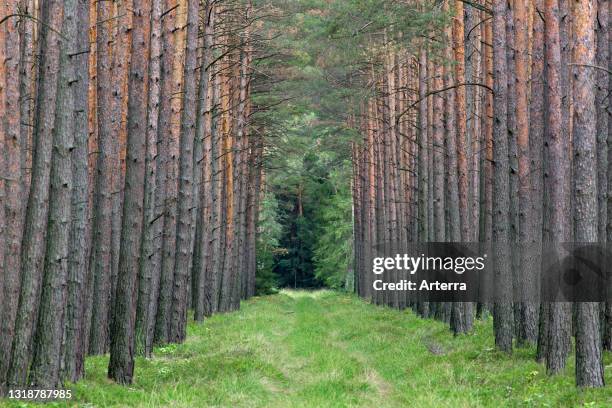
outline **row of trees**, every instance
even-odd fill
[[[134,354],[151,356],[153,345],[185,340],[189,308],[193,308],[196,322],[214,313],[238,309],[241,299],[255,294],[255,250],[263,143],[252,117],[257,110],[249,99],[256,36],[252,33],[256,21],[251,4],[245,1],[154,0],[110,1],[64,0],[14,0],[0,4],[0,284],[0,389],[60,387],[63,380],[76,381],[83,377],[85,355],[110,352],[109,377],[122,384],[133,381]]]
[[[612,349],[612,305],[593,302],[516,302],[500,296],[490,305],[464,302],[430,303],[402,294],[372,291],[372,257],[379,256],[383,243],[433,242],[492,242],[496,244],[518,243],[539,247],[548,242],[605,242],[611,235],[609,157],[609,74],[610,70],[609,5],[606,1],[527,0],[468,2],[448,0],[437,4],[421,3],[423,9],[433,7],[448,21],[440,27],[432,24],[424,36],[406,36],[394,30],[370,37],[370,66],[362,72],[373,92],[349,123],[362,133],[362,141],[353,145],[353,194],[355,229],[356,293],[377,303],[400,307],[412,306],[422,317],[434,317],[447,321],[455,334],[471,331],[473,318],[489,308],[493,314],[496,347],[509,354],[514,346],[537,345],[537,361],[545,361],[548,373],[555,374],[564,369],[575,337],[576,379],[577,386],[604,386],[602,351]],[[495,277],[512,289],[512,276],[533,268],[534,258],[506,252],[494,260]]]

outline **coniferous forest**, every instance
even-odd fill
[[[500,406],[612,406],[612,280],[606,244],[612,237],[612,2],[598,0],[0,0],[0,405],[52,401],[80,406]],[[478,245],[491,251],[489,278],[496,282],[494,297],[435,299],[408,291],[377,289],[378,279],[393,283],[405,277],[398,271],[372,272],[377,260],[429,243]],[[585,291],[601,296],[516,296],[567,284],[568,274],[547,272],[559,246],[578,244],[600,251],[577,259],[600,275]]]

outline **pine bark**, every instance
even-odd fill
[[[116,296],[112,321],[110,350],[111,352],[108,373],[108,377],[121,384],[130,384],[133,379],[134,364],[135,314],[138,269],[139,265],[142,233],[146,143],[146,101],[146,81],[149,33],[150,2],[145,0],[134,0],[132,6],[133,14],[131,48],[131,59],[128,87],[128,123],[125,189],[125,200],[123,204],[123,212],[121,234],[121,244]]]
[[[596,88],[596,121],[597,143],[597,196],[598,210],[597,214],[598,218],[598,242],[602,243],[607,241],[607,202],[608,154],[608,118],[609,114],[607,110],[608,102],[608,73],[602,70],[594,71]],[[597,4],[596,25],[596,65],[600,67],[605,67],[609,59],[609,53],[608,44],[609,38],[608,25],[609,11],[608,0],[598,0]]]
[[[151,12],[150,53],[148,67],[148,90],[147,113],[144,199],[143,205],[144,218],[138,281],[138,296],[136,318],[136,352],[149,357],[153,347],[148,340],[149,320],[154,318],[150,308],[154,290],[158,286],[160,254],[157,243],[163,221],[158,211],[160,194],[156,191],[162,187],[158,185],[159,178],[156,173],[163,165],[158,147],[164,142],[159,133],[159,114],[161,87],[161,62],[162,54],[161,36],[162,0],[152,0]],[[157,285],[153,284],[156,279]]]
[[[134,14],[131,9],[131,2],[127,0],[119,0],[114,2],[115,8],[115,18],[118,23],[116,28],[113,52],[113,59],[111,67],[113,81],[111,81],[113,99],[111,111],[111,122],[114,136],[110,146],[111,166],[113,170],[111,183],[112,205],[111,223],[110,276],[109,316],[107,320],[109,325],[114,311],[119,266],[123,207],[126,166],[127,123],[129,67],[131,56],[130,47],[132,32],[131,27]],[[109,330],[107,329],[106,349],[108,349],[109,340],[108,338]]]
[[[112,176],[117,172],[113,158],[113,145],[116,141],[117,135],[113,124],[112,111],[113,98],[112,89],[109,85],[114,74],[111,70],[112,56],[111,40],[112,3],[107,1],[101,1],[97,3],[97,18],[103,22],[98,25],[96,41],[97,45],[96,51],[97,57],[96,67],[97,71],[97,122],[98,148],[94,196],[93,231],[92,253],[90,263],[94,279],[91,332],[89,336],[89,354],[104,354],[107,350],[109,306],[111,290],[111,226],[113,190]]]
[[[0,229],[2,236],[0,243],[0,330],[3,334],[0,338],[0,385],[4,383],[10,360],[11,343],[13,338],[20,288],[21,253],[24,217],[24,181],[22,153],[25,149],[22,124],[21,110],[15,105],[23,101],[22,90],[20,84],[23,74],[20,70],[20,48],[13,45],[19,43],[18,20],[14,17],[3,23],[0,29],[0,49],[3,55],[0,84],[0,98],[1,110],[0,135],[4,140],[0,149],[4,155],[0,160],[0,170],[3,175],[0,185]],[[19,10],[17,1],[8,1],[3,8],[6,15],[17,14]]]
[[[162,267],[159,298],[154,337],[155,343],[167,343],[169,339],[170,315],[174,282],[176,247],[177,210],[178,192],[178,175],[181,103],[181,99],[174,96],[182,92],[183,61],[185,37],[184,22],[185,12],[185,0],[179,0],[176,4],[176,18],[172,20],[168,19],[172,14],[165,15],[164,22],[168,24],[168,29],[164,28],[164,50],[163,63],[170,71],[163,70],[171,76],[172,80],[165,80],[171,87],[162,89],[162,104],[168,102],[170,112],[166,113],[163,105],[159,116],[163,126],[160,131],[167,137],[166,185],[163,246],[162,253]],[[172,3],[168,2],[167,7]]]
[[[69,263],[69,248],[71,225],[71,204],[73,184],[72,163],[72,153],[74,145],[75,120],[74,115],[75,107],[74,94],[76,86],[76,60],[70,57],[79,51],[77,0],[65,0],[64,5],[64,14],[62,32],[67,38],[61,42],[60,61],[60,73],[56,99],[56,114],[53,135],[53,149],[51,167],[50,202],[45,261],[39,317],[34,342],[34,354],[30,372],[29,387],[45,389],[54,389],[61,386],[60,377],[61,351],[64,329],[64,321],[66,305]]]
[[[570,240],[569,207],[569,135],[562,127],[563,108],[562,103],[562,82],[560,69],[561,61],[560,33],[559,28],[559,8],[557,0],[545,0],[545,6],[547,11],[545,20],[546,70],[546,107],[545,146],[548,146],[545,156],[547,167],[544,180],[549,199],[545,206],[550,227],[547,239],[550,242],[566,242]],[[556,374],[564,368],[570,344],[569,317],[569,305],[565,303],[551,303],[543,308],[542,319],[549,320],[540,323],[541,334],[538,343],[538,354],[546,354],[547,373]]]
[[[509,211],[510,207],[509,198],[510,191],[509,180],[507,105],[508,92],[506,42],[506,37],[502,35],[494,35],[493,40],[494,79],[493,122],[493,152],[494,166],[493,189],[493,228],[492,241],[496,252],[494,264],[495,290],[494,320],[495,342],[497,348],[506,353],[512,353],[513,324],[512,304],[509,298],[512,288],[509,247]],[[493,0],[493,33],[506,33],[506,22],[505,18],[507,7],[505,0]]]
[[[598,234],[597,207],[597,136],[595,119],[596,115],[595,102],[595,75],[592,67],[595,63],[595,37],[594,33],[595,11],[593,2],[583,1],[572,2],[572,26],[573,38],[572,57],[573,63],[572,67],[573,115],[573,163],[574,185],[573,195],[574,205],[575,241],[583,243],[590,242],[597,242]],[[599,387],[604,385],[603,364],[599,320],[599,304],[594,302],[578,302],[576,306],[576,384],[581,387]]]
[[[206,303],[206,271],[209,261],[211,226],[211,205],[210,201],[212,185],[211,175],[212,153],[211,135],[212,121],[212,78],[210,65],[212,48],[214,37],[214,8],[210,1],[206,1],[204,12],[204,35],[200,68],[196,130],[196,137],[202,147],[201,157],[193,162],[197,172],[201,173],[200,179],[199,196],[200,207],[197,214],[196,227],[199,232],[195,244],[195,251],[193,263],[196,294],[194,305],[194,321],[202,321],[205,315]]]
[[[428,218],[428,195],[429,181],[428,166],[429,157],[428,136],[428,116],[427,111],[428,107],[427,88],[427,56],[426,49],[423,47],[420,52],[419,57],[419,80],[418,82],[419,86],[418,90],[419,94],[419,130],[418,135],[419,139],[418,148],[418,172],[419,178],[418,182],[419,190],[419,240],[426,243],[429,239]]]
[[[40,67],[38,83],[36,121],[34,132],[36,143],[36,149],[33,161],[32,179],[27,207],[21,255],[21,289],[11,353],[12,357],[8,374],[9,389],[23,387],[26,383],[27,372],[31,359],[31,341],[37,317],[45,253],[49,207],[49,194],[52,150],[53,146],[53,131],[55,123],[56,102],[60,69],[60,59],[61,39],[60,35],[63,19],[63,2],[49,1],[42,4],[41,20],[45,23],[41,28],[40,37],[41,46]]]
[[[6,228],[5,205],[6,198],[5,191],[5,182],[3,178],[0,178],[0,199],[2,203],[0,206],[0,318],[3,318],[0,322],[0,328],[2,328],[2,333],[6,333],[11,336],[10,340],[12,343],[12,323],[5,319],[4,312],[5,305],[4,296],[5,279],[6,275],[4,258],[6,241],[4,235]],[[4,395],[4,387],[10,356],[7,349],[3,347],[0,352],[0,384],[0,395]],[[4,64],[0,64],[0,115],[6,115],[5,104],[5,95],[4,91],[6,87],[4,67]],[[4,127],[0,123],[0,150],[4,151],[7,146]],[[0,50],[5,51],[5,34],[4,30],[0,28]],[[4,155],[0,155],[0,172],[6,172],[6,161]],[[4,5],[0,2],[0,15],[5,14]],[[16,311],[16,303],[12,308]],[[11,328],[4,328],[7,324]],[[8,338],[3,340],[8,341]]]
[[[175,342],[182,342],[186,336],[187,302],[188,290],[192,251],[192,212],[194,204],[193,195],[193,147],[195,135],[196,97],[196,78],[195,73],[197,66],[197,45],[199,2],[195,0],[188,0],[187,7],[186,45],[184,71],[183,103],[181,119],[181,129],[179,163],[179,183],[176,261],[174,272],[174,283],[171,312],[169,340]]]
[[[72,57],[75,61],[76,82],[73,88],[74,108],[74,148],[72,152],[72,166],[73,188],[71,200],[71,211],[72,217],[69,248],[68,283],[68,293],[64,339],[62,350],[63,365],[61,377],[69,381],[76,382],[84,376],[84,363],[87,347],[83,331],[85,316],[85,305],[89,298],[87,291],[88,259],[91,241],[90,239],[88,195],[89,190],[88,165],[88,121],[89,103],[88,99],[89,77],[89,56],[87,52]],[[79,0],[77,6],[77,35],[76,50],[81,52],[89,47],[89,31],[90,5],[88,0]]]
[[[536,234],[532,198],[533,200],[532,177],[529,125],[528,90],[529,84],[528,67],[529,63],[528,48],[528,30],[518,29],[515,36],[515,45],[516,101],[516,119],[518,166],[518,193],[519,207],[518,211],[519,225],[518,237],[519,241],[518,249],[520,258],[518,288],[523,296],[521,300],[527,300],[531,285],[537,282],[535,277],[536,271],[534,267],[538,258],[533,256],[532,250]],[[520,314],[517,320],[517,342],[535,344],[536,334],[535,305],[530,302],[522,301],[520,305]],[[514,0],[514,27],[523,27],[527,26],[528,3],[524,0]],[[529,282],[530,286],[525,285]]]

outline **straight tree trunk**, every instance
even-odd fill
[[[482,95],[487,91],[479,87],[469,87],[467,110],[468,118],[469,146],[471,157],[468,167],[470,174],[471,207],[470,214],[470,219],[472,235],[469,241],[480,242],[480,209],[481,185],[480,181],[483,170],[481,163],[481,157],[485,155],[481,148],[483,146],[482,131],[484,105]],[[483,43],[482,29],[475,29],[470,33],[466,31],[466,40],[469,46],[466,50],[466,81],[485,83],[483,64],[482,48],[484,47]],[[466,10],[468,30],[478,24],[479,12],[469,7]]]
[[[230,85],[230,70],[229,61],[225,60],[221,65],[221,69],[224,71],[221,77],[220,99],[221,103],[221,122],[222,152],[225,180],[224,187],[225,189],[223,210],[225,223],[224,234],[224,261],[222,264],[222,269],[219,308],[219,312],[227,312],[231,310],[232,288],[233,283],[232,258],[234,242],[234,161],[234,141],[231,134],[230,121],[231,90]],[[221,43],[228,47],[227,39],[221,42]]]
[[[240,298],[246,299],[247,279],[248,277],[245,260],[248,254],[246,244],[247,231],[246,224],[248,188],[247,184],[248,180],[249,140],[250,134],[248,127],[249,113],[249,102],[248,98],[249,92],[250,74],[249,70],[250,62],[250,54],[249,50],[250,32],[247,26],[244,35],[245,37],[241,45],[241,53],[239,69],[239,96],[237,114],[237,135],[240,140],[239,181],[240,184],[238,201],[239,205],[239,231],[237,262],[237,272],[239,277],[240,285],[238,293],[240,297],[237,296],[235,300],[235,308],[239,310],[240,304]],[[250,9],[247,5],[245,20],[249,21],[250,13]]]
[[[133,378],[134,364],[135,309],[136,303],[138,267],[140,261],[141,239],[143,220],[144,183],[145,173],[146,134],[144,129],[146,122],[146,81],[149,33],[150,2],[146,0],[134,0],[132,6],[133,13],[131,52],[132,57],[128,87],[128,129],[125,192],[125,200],[123,206],[121,245],[116,297],[112,325],[108,377],[121,384],[130,384]]]
[[[515,36],[515,44],[516,102],[516,121],[518,164],[518,192],[519,206],[518,210],[519,224],[519,248],[520,264],[518,286],[520,293],[526,297],[530,287],[537,282],[535,277],[536,271],[534,266],[539,258],[533,256],[532,249],[536,234],[532,198],[533,200],[532,177],[529,125],[529,99],[528,91],[529,83],[528,68],[529,64],[528,47],[528,34],[526,30],[518,29]],[[536,320],[535,305],[528,302],[521,302],[517,330],[517,342],[534,344],[536,340]],[[528,4],[526,0],[514,0],[514,27],[527,27]],[[524,282],[529,282],[530,286],[526,286]]]
[[[367,152],[368,174],[368,202],[369,211],[366,216],[369,222],[369,228],[368,265],[371,265],[372,259],[376,254],[377,232],[377,222],[376,213],[377,209],[376,205],[376,169],[375,140],[374,127],[372,124],[372,119],[371,108],[372,104],[369,100],[366,104],[367,109],[366,113],[367,141],[368,150]],[[376,293],[372,293],[371,283],[372,279],[371,274],[366,283],[367,291],[369,300],[375,301]]]
[[[35,129],[36,148],[33,162],[32,179],[27,207],[21,255],[21,289],[11,353],[12,357],[8,374],[8,388],[19,388],[26,385],[27,372],[31,359],[31,347],[34,325],[37,320],[41,281],[43,274],[49,205],[49,194],[52,150],[53,146],[53,131],[55,124],[56,102],[60,69],[60,60],[61,38],[58,34],[61,30],[63,18],[63,2],[50,1],[43,3],[41,19],[45,24],[41,26],[40,40],[41,44],[40,69],[38,85],[37,118]]]
[[[136,317],[136,353],[150,357],[151,345],[147,341],[148,337],[149,319],[155,318],[151,313],[150,306],[154,288],[154,274],[159,276],[159,252],[157,246],[157,237],[161,232],[160,226],[163,221],[158,213],[159,202],[155,199],[159,198],[157,170],[164,164],[160,164],[158,147],[163,143],[163,139],[159,136],[159,113],[161,89],[161,60],[162,56],[161,31],[161,16],[163,12],[163,0],[152,0],[150,40],[150,52],[148,68],[148,89],[145,168],[144,213],[143,233],[141,247],[141,262],[139,267],[137,312]]]
[[[429,148],[427,144],[428,138],[428,117],[427,110],[428,106],[427,89],[427,50],[422,46],[419,56],[419,90],[419,134],[418,158],[419,194],[419,240],[426,243],[429,239],[428,220],[428,200],[429,176],[428,172]]]
[[[202,321],[205,315],[206,293],[205,289],[206,283],[206,271],[210,249],[211,223],[210,215],[211,207],[210,201],[212,185],[211,175],[212,153],[211,149],[212,105],[212,76],[210,66],[211,54],[214,37],[214,8],[210,1],[206,1],[204,10],[205,22],[202,56],[200,66],[200,74],[198,95],[198,106],[196,126],[196,139],[202,146],[201,158],[194,161],[196,172],[201,172],[199,194],[200,207],[196,219],[198,235],[195,241],[195,251],[193,263],[194,275],[196,293],[194,305],[194,321]]]
[[[223,181],[221,165],[221,160],[223,156],[221,134],[218,129],[218,125],[220,118],[219,107],[220,77],[218,74],[211,80],[213,88],[212,90],[211,145],[211,195],[210,199],[211,205],[211,220],[210,222],[212,227],[209,260],[209,264],[206,271],[207,280],[206,293],[207,304],[205,315],[209,316],[213,313],[217,312],[219,305],[222,267],[223,263],[221,246],[222,226],[222,185]],[[214,67],[218,67],[215,63]]]
[[[548,201],[545,205],[548,222],[550,226],[548,236],[544,238],[549,242],[566,242],[570,240],[569,207],[570,176],[569,161],[569,136],[562,126],[562,82],[560,69],[561,61],[560,33],[559,28],[559,8],[557,0],[545,0],[545,35],[546,53],[545,57],[546,65],[546,102],[547,110],[546,115],[545,138],[547,170],[545,174],[545,188],[548,192]],[[555,303],[543,307],[542,319],[549,319],[540,324],[541,335],[538,344],[538,350],[545,353],[547,370],[548,374],[556,374],[564,368],[570,344],[569,307],[567,303]]]
[[[96,38],[97,44],[97,108],[98,154],[94,195],[93,231],[92,252],[90,263],[94,279],[91,332],[89,336],[89,353],[93,355],[103,354],[107,351],[109,304],[111,289],[111,226],[113,191],[112,177],[117,171],[113,157],[113,145],[117,136],[115,131],[112,117],[113,113],[112,108],[113,100],[112,89],[109,85],[112,81],[113,73],[111,69],[112,52],[111,43],[112,3],[107,1],[99,1],[97,5],[98,19],[103,22],[98,25]]]
[[[455,69],[455,84],[458,86],[455,91],[456,104],[457,150],[458,201],[459,209],[461,233],[461,241],[466,242],[470,241],[472,236],[468,210],[469,201],[468,162],[468,138],[466,110],[466,86],[459,86],[466,82],[465,77],[465,48],[464,43],[465,39],[464,26],[464,10],[462,1],[455,0],[455,11],[453,35],[454,42],[453,46],[454,50],[454,58],[456,62]]]
[[[112,66],[112,92],[113,98],[111,118],[113,133],[110,152],[111,160],[111,168],[116,170],[112,173],[111,187],[112,201],[110,265],[110,282],[109,315],[107,319],[109,326],[114,310],[119,265],[124,189],[126,166],[126,157],[127,125],[129,67],[131,55],[130,46],[132,33],[131,28],[133,17],[130,0],[120,0],[115,2],[115,15],[118,22],[115,36]],[[107,329],[106,350],[108,350],[109,339],[108,337],[109,329]]]
[[[531,56],[531,65],[529,119],[530,169],[531,196],[530,201],[532,206],[530,210],[532,219],[533,236],[536,259],[532,261],[535,265],[541,265],[542,232],[543,188],[543,177],[542,166],[543,160],[544,104],[544,22],[537,11],[543,8],[543,0],[537,0],[532,11],[533,15],[533,26]],[[528,343],[537,343],[540,335],[538,328],[539,308],[536,301],[532,303],[528,302],[524,304],[521,310],[523,323],[521,334]],[[539,290],[539,283],[524,279],[523,286],[525,293],[532,293]],[[537,269],[536,273],[528,274],[533,277],[537,276]],[[534,296],[534,300],[538,298]]]
[[[36,39],[35,21],[26,18],[21,21],[21,29],[19,33],[20,48],[19,73],[19,103],[21,126],[20,133],[21,141],[22,183],[21,187],[23,200],[27,200],[27,194],[29,190],[31,175],[33,143],[32,145],[34,111],[36,71],[36,59],[34,46]],[[22,0],[18,3],[22,10],[17,9],[17,2],[9,2],[14,11],[7,10],[7,14],[16,14],[20,12],[34,16],[38,15],[35,0]],[[18,48],[11,45],[7,50],[7,55],[14,61],[11,53]],[[7,44],[15,44],[18,39],[14,37],[8,40]],[[10,26],[6,36],[11,37]],[[11,25],[16,28],[15,24]]]
[[[518,292],[520,283],[520,252],[518,251],[519,233],[519,187],[517,141],[517,95],[516,88],[515,55],[517,51],[515,47],[514,0],[509,0],[507,4],[506,23],[506,47],[507,79],[508,83],[507,92],[507,117],[509,164],[509,215],[508,238],[512,244],[509,249],[510,263],[509,271],[511,275],[513,292]],[[513,302],[513,333],[517,335],[520,322],[521,302]]]
[[[24,179],[22,168],[22,151],[24,150],[20,111],[16,105],[20,101],[22,89],[19,82],[21,78],[19,48],[13,45],[19,43],[18,20],[13,18],[7,20],[0,28],[0,48],[3,54],[0,85],[5,94],[0,96],[0,110],[2,119],[0,133],[4,140],[0,150],[4,153],[4,157],[0,158],[0,170],[4,176],[0,183],[0,229],[2,236],[0,243],[0,333],[0,393],[5,380],[11,356],[11,344],[13,337],[20,290],[21,251],[24,219],[23,191]],[[4,8],[4,15],[18,14],[18,2],[8,1]]]
[[[145,347],[145,354],[151,354],[155,336],[156,323],[159,316],[162,294],[166,294],[172,285],[173,270],[169,277],[163,273],[164,259],[164,249],[166,234],[165,226],[166,222],[167,198],[167,187],[170,182],[168,178],[169,163],[172,159],[170,155],[170,149],[173,142],[171,135],[172,97],[174,84],[173,77],[174,52],[173,33],[176,9],[176,0],[164,0],[161,21],[161,65],[160,70],[161,82],[159,99],[157,147],[155,193],[154,199],[155,205],[154,251],[153,268],[151,275],[151,295],[149,299]]]
[[[264,143],[259,130],[256,138],[250,137],[253,140],[254,156],[252,164],[254,172],[254,181],[252,201],[250,205],[251,207],[251,218],[249,230],[251,235],[250,241],[251,253],[249,259],[249,297],[256,295],[256,284],[257,262],[256,256],[258,235],[257,235],[259,223],[260,205],[260,200],[262,193],[263,163],[263,157]]]
[[[444,197],[444,131],[443,124],[444,100],[440,93],[433,96],[433,138],[432,142],[433,172],[433,189],[434,193],[433,202],[433,212],[434,224],[433,237],[435,242],[443,242],[447,239],[445,234]],[[434,90],[438,90],[443,88],[443,71],[441,66],[435,66],[433,85]]]
[[[162,123],[161,133],[166,135],[167,145],[166,183],[163,247],[162,256],[162,267],[158,308],[155,327],[154,339],[156,343],[165,343],[169,342],[170,315],[174,282],[176,246],[177,210],[178,193],[180,121],[181,99],[173,96],[182,92],[183,70],[182,66],[185,47],[185,25],[186,5],[185,0],[177,0],[176,5],[176,19],[168,19],[173,14],[165,14],[164,19],[164,35],[163,39],[164,47],[163,55],[164,73],[171,77],[172,81],[165,80],[163,84],[172,84],[172,86],[162,88],[162,108],[160,112],[160,119]],[[164,108],[165,102],[170,104],[168,113]],[[167,9],[170,10],[171,1],[167,1]]]
[[[74,148],[72,152],[72,166],[73,188],[71,200],[71,208],[72,220],[70,234],[68,276],[68,294],[64,340],[62,351],[63,364],[61,377],[72,382],[76,382],[84,376],[84,362],[87,349],[87,345],[84,341],[85,336],[83,332],[85,303],[89,297],[87,291],[88,259],[91,241],[90,237],[88,195],[89,189],[88,166],[88,121],[89,103],[88,99],[89,77],[89,56],[86,52],[72,57],[76,59],[75,64],[76,83],[73,88],[75,129],[74,138]],[[76,50],[86,50],[89,45],[89,31],[90,5],[88,0],[79,0],[77,6],[77,37]]]
[[[4,319],[4,310],[5,306],[4,297],[5,277],[6,277],[4,257],[6,241],[4,235],[6,228],[5,205],[6,198],[5,191],[5,182],[3,178],[0,178],[0,199],[2,203],[0,206],[0,313],[2,333],[6,333],[11,335],[9,342],[12,342],[12,335],[13,325]],[[1,359],[0,360],[0,397],[5,394],[4,388],[10,355],[9,353],[10,345],[9,350],[2,348],[0,352]],[[4,67],[4,62],[0,66],[0,116],[6,116],[5,95],[6,81]],[[0,150],[4,151],[7,147],[4,127],[0,124]],[[0,50],[5,51],[5,31],[0,27]],[[7,172],[6,165],[6,159],[4,155],[0,155],[0,172],[4,173]],[[5,15],[4,5],[0,2],[0,15]],[[13,308],[16,312],[17,305],[15,303]],[[0,342],[9,340],[3,338]],[[6,325],[12,326],[9,328],[5,328]]]
[[[595,11],[593,2],[583,1],[572,2],[572,18],[573,44],[572,51],[573,103],[573,136],[574,206],[575,242],[596,242],[598,237],[597,207],[597,133],[595,119],[596,115],[594,85],[594,71],[591,66],[595,64],[595,37],[594,33]],[[578,302],[576,306],[576,384],[581,387],[600,387],[604,385],[603,365],[599,321],[599,305],[594,302]]]
[[[510,274],[509,233],[509,179],[507,109],[508,87],[507,72],[506,37],[502,35],[494,35],[493,40],[494,79],[493,124],[493,148],[494,168],[493,191],[493,233],[492,237],[495,253],[495,301],[494,320],[495,342],[497,349],[507,353],[512,353],[513,321],[513,313],[511,300],[509,294],[512,289],[512,279]],[[505,17],[507,10],[506,0],[493,0],[493,33],[506,33]]]
[[[82,320],[80,326],[80,335],[79,340],[83,361],[88,352],[89,340],[89,335],[91,331],[91,319],[93,306],[92,301],[94,286],[94,279],[93,272],[89,265],[92,249],[93,233],[91,219],[93,211],[95,176],[96,158],[92,153],[97,151],[97,124],[96,120],[97,104],[96,92],[97,84],[96,69],[97,62],[95,57],[96,51],[97,25],[97,4],[86,0],[89,7],[89,20],[87,25],[88,33],[88,43],[90,52],[88,58],[89,69],[87,73],[89,84],[87,91],[83,96],[88,101],[88,110],[83,113],[87,118],[87,128],[88,133],[87,146],[88,153],[87,158],[87,178],[89,187],[87,191],[87,197],[85,204],[90,209],[88,217],[87,231],[88,237],[88,246],[89,250],[85,258],[86,277],[84,283],[83,297]]]
[[[50,200],[46,254],[39,315],[34,344],[34,354],[30,372],[29,387],[45,389],[55,389],[61,386],[60,375],[61,351],[64,329],[64,321],[66,305],[69,263],[69,249],[71,225],[71,204],[73,185],[72,162],[71,158],[74,145],[75,122],[74,113],[75,107],[74,94],[76,86],[76,60],[70,57],[77,53],[79,46],[77,0],[65,0],[64,5],[64,15],[62,31],[66,38],[61,44],[60,59],[60,72],[57,93],[56,113],[53,136],[53,148],[51,168]]]
[[[192,212],[194,204],[193,195],[193,146],[195,137],[196,111],[196,78],[195,73],[197,66],[197,47],[199,4],[198,0],[188,0],[187,7],[186,45],[184,71],[183,103],[181,119],[181,129],[179,163],[179,189],[176,260],[174,272],[174,285],[172,299],[169,340],[175,342],[182,342],[186,336],[187,303],[189,279],[192,251]]]
[[[596,112],[597,152],[597,181],[598,191],[597,195],[598,207],[598,242],[606,242],[607,235],[606,231],[607,221],[607,199],[608,155],[608,113],[607,109],[608,103],[608,73],[602,70],[594,71],[596,84]],[[608,64],[609,57],[608,40],[609,42],[608,21],[608,15],[609,11],[608,0],[598,0],[597,5],[596,25],[597,41],[596,66],[604,67]]]
[[[606,188],[607,192],[607,241],[612,243],[612,158],[610,150],[608,150],[607,164],[608,164],[607,174],[608,176],[606,185],[600,188]],[[608,301],[605,305],[605,309],[604,314],[605,318],[605,322],[603,334],[603,339],[604,349],[610,351],[612,350],[612,302]],[[609,119],[607,137],[608,147],[612,146],[612,127]],[[612,34],[612,30],[608,29],[608,56],[612,55],[612,41],[610,41]],[[612,2],[608,2],[609,4],[608,16],[610,22],[612,14]],[[608,89],[612,89],[612,76],[608,75]],[[608,59],[608,62],[603,66],[607,66],[609,71],[612,67],[612,60]],[[608,287],[608,299],[612,294],[612,287]]]
[[[483,166],[484,170],[482,174],[483,184],[482,192],[483,200],[482,208],[480,212],[482,220],[480,236],[482,242],[491,242],[492,238],[493,218],[493,130],[494,115],[493,108],[493,93],[484,94],[485,104],[483,124],[482,128],[483,132],[484,149]],[[493,23],[485,21],[483,28],[484,34],[484,67],[483,74],[487,86],[493,88],[494,84],[493,69],[494,65],[493,50]]]

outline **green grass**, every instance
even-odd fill
[[[137,359],[134,385],[127,387],[118,386],[106,379],[107,357],[88,357],[86,379],[71,387],[74,395],[70,406],[123,407],[213,407],[492,407],[612,407],[612,386],[596,390],[579,390],[574,385],[572,357],[564,375],[547,377],[542,366],[533,361],[534,349],[517,349],[511,357],[493,350],[491,321],[477,322],[474,334],[454,338],[444,323],[419,319],[409,311],[402,312],[367,304],[353,296],[329,291],[284,291],[277,295],[255,298],[243,303],[240,312],[214,316],[201,325],[190,324],[186,343],[156,349],[154,359]],[[605,355],[606,383],[612,384],[612,354]],[[66,406],[65,402],[46,406]],[[4,403],[11,407],[23,405]]]

